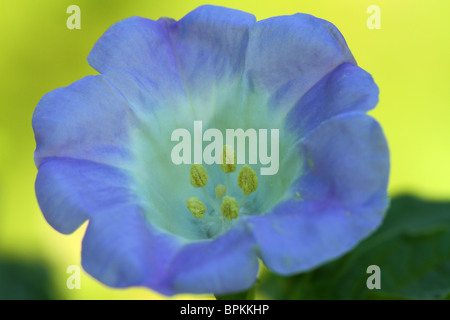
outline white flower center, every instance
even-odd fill
[[[182,102],[175,107],[165,106],[158,106],[140,116],[143,124],[132,133],[130,142],[133,153],[133,165],[130,169],[134,184],[134,191],[138,196],[145,217],[152,225],[190,241],[213,238],[227,231],[238,220],[250,215],[264,215],[279,202],[295,196],[291,194],[290,185],[300,177],[303,159],[299,149],[294,146],[299,138],[283,129],[283,115],[268,107],[267,99],[254,95],[247,95],[217,91],[212,101],[203,102],[199,100],[192,109],[192,101]],[[175,143],[171,139],[172,132],[179,127],[192,131],[193,121],[202,121],[205,130],[213,128],[225,133],[226,129],[279,129],[279,171],[273,175],[260,175],[263,164],[236,164],[234,150],[228,150],[226,145],[221,156],[225,161],[221,164],[204,164],[200,166],[185,164],[174,164],[170,156]]]

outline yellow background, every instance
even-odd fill
[[[34,183],[36,172],[33,162],[34,138],[30,122],[34,108],[41,96],[55,88],[68,85],[86,75],[96,73],[87,65],[86,58],[94,43],[111,24],[129,16],[138,15],[154,19],[164,16],[178,19],[199,5],[208,3],[203,1],[172,1],[130,0],[126,1],[62,0],[3,0],[0,18],[0,256],[24,260],[42,260],[49,266],[58,297],[71,299],[164,298],[146,289],[115,290],[107,288],[82,272],[80,290],[66,289],[67,265],[80,265],[80,250],[84,227],[69,237],[59,234],[46,223],[35,200]],[[411,192],[427,198],[438,199],[450,198],[450,29],[449,24],[450,0],[301,0],[253,1],[233,0],[229,1],[213,1],[209,3],[240,9],[254,14],[258,19],[299,12],[308,13],[330,21],[336,25],[343,34],[360,66],[371,73],[380,88],[380,104],[372,114],[381,122],[390,145],[392,166],[389,190],[392,196],[404,192]],[[81,7],[81,30],[68,30],[66,26],[66,7],[75,3]],[[366,25],[368,5],[378,5],[381,10],[381,30],[369,30]],[[193,297],[185,295],[176,298]]]

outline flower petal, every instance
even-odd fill
[[[252,15],[236,10],[208,5],[199,7],[177,22],[171,19],[165,18],[155,21],[138,17],[128,18],[111,26],[97,42],[88,58],[89,63],[98,71],[106,75],[131,104],[136,106],[159,105],[176,112],[177,108],[187,103],[195,110],[201,109],[196,113],[212,111],[212,104],[218,84],[235,77],[238,81],[242,72],[248,37],[248,27],[256,21]]]
[[[260,92],[268,93],[276,96],[277,108],[289,110],[299,98],[324,76],[341,64],[345,62],[355,63],[354,59],[346,44],[344,39],[337,29],[331,23],[306,14],[294,14],[296,15],[275,17],[257,22],[250,30],[250,38],[246,57],[245,72],[251,87]]]
[[[168,272],[168,279],[176,292],[208,293],[221,294],[241,291],[247,289],[256,281],[256,277],[258,270],[258,261],[256,257],[256,247],[253,238],[246,228],[242,225],[235,224],[232,229],[221,236],[213,240],[196,242],[185,246],[175,258]]]
[[[103,76],[88,76],[74,83],[67,87],[54,90],[47,94],[41,99],[34,112],[32,122],[36,140],[35,162],[38,168],[47,158],[56,157],[67,157],[87,160],[114,165],[122,165],[129,156],[128,148],[129,128],[138,124],[134,114],[125,101],[105,80]]]
[[[341,204],[345,206],[359,205],[366,202],[378,191],[387,189],[389,173],[389,153],[387,143],[380,126],[376,120],[363,113],[352,113],[338,116],[324,122],[308,135],[305,139],[300,142],[306,159],[304,173],[295,186],[303,199],[308,200],[322,201],[332,204]]]
[[[348,63],[344,63],[328,74],[323,78],[303,96],[287,115],[285,124],[290,132],[295,132],[300,136],[304,136],[324,121],[341,114],[358,111],[364,112],[373,109],[378,102],[378,95],[379,91],[370,74],[358,67]]]
[[[36,180],[36,195],[40,208],[49,224],[59,231],[67,234],[73,232],[87,219],[102,212],[111,210],[125,203],[132,203],[136,201],[134,197],[126,187],[130,185],[129,178],[122,170],[109,166],[89,161],[66,158],[49,158],[40,166]]]
[[[174,53],[167,31],[166,21],[164,19],[156,21],[140,17],[130,17],[116,23],[109,28],[95,44],[88,57],[89,64],[95,69],[106,76],[111,82],[127,99],[133,105],[138,109],[148,107],[147,103],[151,104],[174,101],[171,97],[186,97],[184,83],[179,70],[177,59]]]
[[[205,96],[210,90],[219,86],[226,81],[228,85],[237,79],[239,80],[243,70],[245,57],[249,34],[249,27],[257,21],[253,15],[237,10],[209,5],[205,5],[198,8],[189,13],[178,22],[174,22],[168,26],[169,33],[181,72],[186,82],[187,88],[191,96]]]
[[[281,274],[289,274],[308,270],[346,252],[379,226],[388,203],[387,188],[389,168],[389,154],[386,142],[379,124],[372,118],[362,113],[353,113],[338,116],[324,122],[314,130],[303,140],[299,142],[305,156],[305,173],[293,184],[292,191],[296,196],[279,204],[267,215],[251,218],[251,226],[254,236],[260,247],[263,260],[268,267]]]
[[[307,271],[341,255],[350,250],[379,226],[388,202],[386,194],[380,191],[380,195],[375,195],[372,200],[361,206],[356,207],[351,210],[343,207],[334,207],[322,202],[303,201],[289,200],[277,206],[270,215],[255,217],[251,220],[252,231],[261,251],[261,257],[266,266],[277,273],[287,275]]]
[[[168,287],[167,283],[163,281],[167,266],[173,258],[181,244],[177,237],[161,232],[150,226],[136,206],[130,205],[119,205],[109,211],[97,215],[90,220],[83,242],[82,251],[82,264],[86,271],[107,285],[115,287],[146,286],[165,294],[173,294],[172,288]]]

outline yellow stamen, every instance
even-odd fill
[[[224,196],[226,193],[226,187],[224,185],[220,184],[216,186],[215,191],[216,198],[220,198]]]
[[[237,201],[234,197],[226,196],[225,196],[222,201],[221,210],[222,214],[226,219],[231,220],[237,218],[239,214],[239,206]]]
[[[241,169],[238,175],[238,185],[242,190],[245,196],[246,195],[250,194],[253,192],[257,189],[258,185],[258,179],[257,175],[253,169],[247,165],[244,165]]]
[[[206,211],[206,207],[197,197],[193,197],[188,199],[187,200],[187,207],[191,213],[195,218],[203,218]]]
[[[205,168],[202,165],[198,164],[194,164],[191,166],[190,173],[190,182],[195,188],[207,186],[206,185],[209,178]]]
[[[236,155],[232,147],[226,145],[226,146],[223,147],[223,150],[220,156],[222,161],[220,165],[224,173],[228,173],[236,171],[237,163],[236,159]]]

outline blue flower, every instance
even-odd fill
[[[106,285],[117,287],[144,286],[168,295],[184,292],[223,294],[247,289],[255,282],[260,258],[268,268],[279,274],[288,275],[309,270],[347,252],[379,226],[389,201],[386,190],[389,172],[389,152],[382,130],[376,120],[365,113],[378,103],[378,89],[370,75],[358,67],[341,34],[331,23],[305,14],[276,17],[256,22],[254,16],[244,12],[213,6],[201,6],[178,21],[165,18],[155,21],[138,17],[128,18],[113,25],[98,41],[89,55],[87,62],[101,74],[86,77],[64,88],[57,89],[45,95],[36,108],[33,118],[33,127],[36,138],[35,162],[38,168],[36,195],[45,218],[58,231],[69,234],[89,219],[82,247],[82,263],[85,270]],[[204,129],[279,129],[279,171],[273,175],[260,175],[261,164],[229,166],[215,164],[198,166],[173,164],[171,133],[179,127],[191,131],[195,120],[202,121]]]

